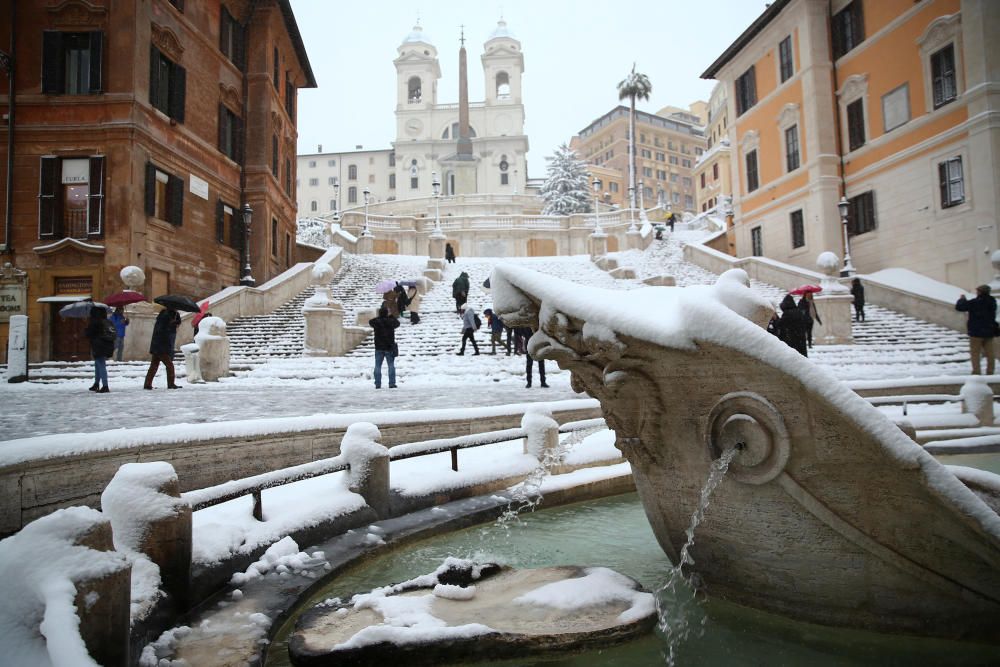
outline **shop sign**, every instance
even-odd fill
[[[60,278],[56,277],[54,287],[54,295],[91,295],[93,280],[89,277],[78,277]]]
[[[12,315],[26,315],[25,305],[26,303],[26,286],[22,284],[2,284],[0,287],[0,323],[8,322]]]

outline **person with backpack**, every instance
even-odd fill
[[[181,321],[179,313],[171,307],[165,307],[157,316],[155,321],[149,349],[151,360],[145,379],[143,388],[147,390],[153,390],[153,380],[161,363],[165,366],[167,377],[167,389],[177,389],[182,388],[175,383],[175,371],[172,359],[177,329]]]
[[[492,349],[490,354],[495,355],[498,342],[503,347],[502,334],[504,330],[504,325],[500,317],[491,309],[488,308],[483,311],[487,318],[487,323],[490,329],[491,335],[491,343]],[[509,348],[507,353],[509,357]]]
[[[462,321],[463,333],[460,352],[455,353],[459,356],[464,355],[467,341],[471,341],[473,347],[475,351],[473,356],[480,354],[474,334],[481,326],[481,321],[471,305],[465,305],[462,317]]]
[[[468,274],[463,271],[457,279],[453,283],[452,294],[456,304],[456,312],[462,316],[462,307],[467,301],[470,285]]]
[[[88,324],[85,330],[85,336],[89,340],[91,352],[95,367],[95,380],[89,390],[99,393],[109,393],[108,378],[106,362],[115,352],[116,329],[114,325],[107,317],[107,310],[101,306],[91,306]]]
[[[124,339],[126,334],[126,328],[129,324],[129,319],[124,313],[123,307],[119,306],[115,310],[110,319],[116,330],[116,336],[114,354],[115,361],[120,362],[123,360]]]
[[[395,339],[395,330],[400,324],[398,319],[392,315],[384,304],[379,310],[377,317],[370,320],[369,325],[374,329],[375,362],[374,377],[375,389],[381,388],[382,380],[382,363],[386,360],[388,367],[389,388],[396,388],[395,359],[398,353],[398,349]]]

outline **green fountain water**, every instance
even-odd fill
[[[433,538],[373,559],[335,578],[302,607],[330,597],[345,597],[432,571],[448,555],[499,561],[523,568],[570,564],[607,566],[638,579],[649,591],[659,589],[668,579],[673,568],[657,544],[636,494],[529,513],[505,528],[492,524]],[[703,604],[685,605],[683,600],[665,599],[660,602],[685,615],[690,626],[702,630],[692,632],[674,650],[676,665],[798,665],[823,666],[907,664],[995,665],[996,647],[975,644],[884,635],[812,625],[713,600],[710,592]],[[657,633],[625,645],[544,661],[524,659],[502,663],[477,663],[527,666],[594,667],[663,665],[669,649],[663,634]],[[290,666],[284,639],[294,626],[295,614],[281,629],[269,651],[268,667]]]

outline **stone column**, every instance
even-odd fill
[[[820,254],[817,259],[817,266],[824,276],[821,282],[822,291],[814,296],[817,312],[823,323],[815,322],[813,333],[814,344],[853,344],[852,323],[852,311],[853,297],[846,287],[835,278],[840,268],[840,261],[837,255],[828,251]]]
[[[370,232],[364,233],[358,237],[357,244],[357,254],[373,254],[374,250],[374,235]]]
[[[349,489],[353,492],[360,494],[368,505],[373,508],[380,519],[390,516],[389,486],[389,450],[378,442],[381,436],[377,426],[367,422],[357,422],[349,426],[343,438],[340,450],[350,467],[349,477]]]
[[[230,346],[226,331],[227,327],[225,321],[217,317],[204,317],[199,323],[199,328],[194,340],[199,349],[198,354],[202,379],[209,382],[216,381],[220,378],[229,375]]]
[[[333,277],[334,273],[331,267],[325,264],[315,264],[311,272],[311,283],[316,286],[316,292],[306,300],[303,306],[303,314],[305,318],[305,355],[310,356],[335,356],[343,354],[346,348],[343,323],[344,311],[341,305],[333,300],[329,292],[329,283]]]
[[[606,256],[607,252],[607,234],[603,232],[597,232],[595,231],[589,235],[589,253],[592,261],[596,261],[598,258]]]
[[[142,301],[125,306],[125,313],[129,321],[125,337],[123,351],[123,360],[127,361],[144,360],[149,360],[149,346],[155,321],[158,311],[149,301]],[[145,283],[145,275],[142,269],[136,266],[126,266],[119,273],[126,290],[139,291]]]
[[[633,227],[626,232],[626,247],[630,250],[638,250],[642,249],[642,236],[640,231]]]
[[[430,235],[428,239],[428,255],[431,260],[444,260],[445,256],[445,247],[447,240],[447,236],[439,230],[434,230]],[[435,268],[442,268],[440,267],[432,267]]]

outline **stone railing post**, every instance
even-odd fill
[[[852,310],[853,298],[848,289],[837,281],[836,276],[840,266],[840,261],[836,254],[828,251],[820,254],[817,258],[817,266],[824,276],[821,282],[822,292],[813,296],[819,317],[823,324],[816,322],[813,333],[813,341],[818,344],[853,344],[852,323]]]
[[[960,395],[962,399],[962,412],[974,414],[981,426],[993,426],[995,418],[994,412],[993,393],[991,387],[983,376],[972,376],[961,386]]]
[[[192,511],[190,506],[179,497],[179,483],[173,466],[165,462],[131,463],[122,465],[102,494],[101,501],[102,511],[109,517],[114,536],[114,545],[120,551],[142,554],[158,565],[163,589],[182,604],[186,601],[189,586],[192,552]]]
[[[389,477],[389,450],[378,442],[382,438],[376,425],[366,422],[357,422],[349,426],[341,442],[340,453],[345,457],[350,467],[349,478],[349,489],[353,492],[360,494],[374,511],[380,519],[390,516]]]
[[[642,249],[642,235],[638,228],[630,228],[626,233],[626,247],[630,250],[638,250]]]
[[[358,254],[374,254],[374,237],[371,233],[365,234],[363,233],[358,237],[356,246]]]
[[[589,253],[592,261],[596,262],[607,255],[608,237],[606,233],[594,231],[589,237]]]
[[[552,455],[557,449],[559,444],[559,424],[553,418],[550,410],[541,406],[531,406],[524,414],[521,421],[521,428],[527,432],[523,442],[523,452],[533,456],[541,462]]]
[[[428,257],[433,260],[436,259],[441,260],[445,260],[445,247],[447,239],[446,235],[439,230],[434,230],[430,235],[428,239]]]
[[[204,317],[199,323],[198,331],[194,338],[199,349],[200,369],[203,380],[212,382],[229,375],[230,347],[229,340],[226,334],[227,326],[224,320],[218,317]]]
[[[342,354],[346,351],[346,346],[343,323],[344,313],[343,307],[331,298],[328,286],[334,275],[332,268],[325,264],[316,264],[311,271],[311,282],[316,288],[315,293],[306,300],[303,306],[303,313],[305,320],[305,354],[312,356],[334,356]]]

